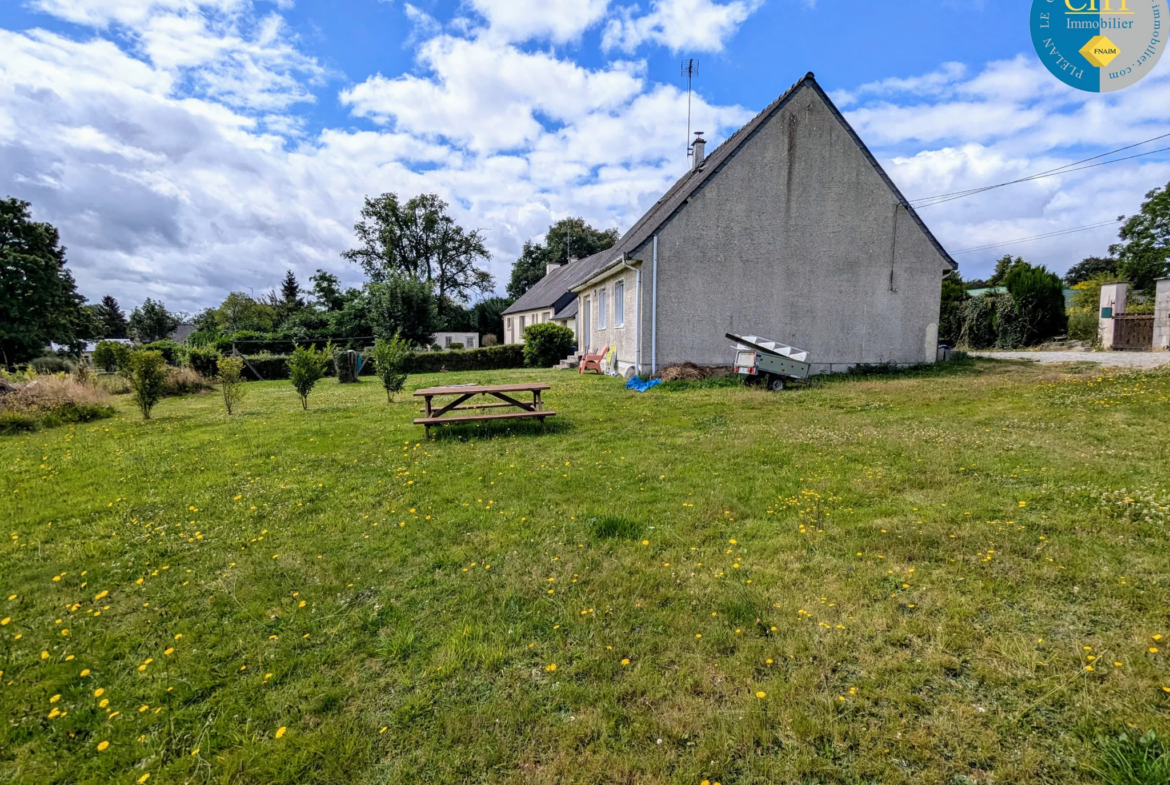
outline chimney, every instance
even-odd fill
[[[704,132],[695,132],[696,139],[693,144],[693,170],[697,170],[703,165],[705,158],[705,141],[702,135]]]
[[[561,266],[561,263],[551,262],[546,262],[546,275],[551,274],[555,270]]]

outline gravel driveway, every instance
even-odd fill
[[[1170,352],[1087,352],[1065,351],[1028,351],[1020,352],[998,351],[969,352],[972,356],[999,359],[1028,360],[1046,364],[1085,362],[1097,363],[1105,367],[1146,368],[1153,368],[1170,364]]]

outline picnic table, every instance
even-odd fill
[[[545,417],[555,416],[556,412],[543,409],[541,392],[552,388],[545,383],[482,386],[478,385],[459,385],[421,389],[415,392],[415,396],[424,398],[424,407],[419,411],[425,416],[414,420],[414,424],[424,426],[428,437],[430,427],[449,424],[514,419],[538,419],[543,427]],[[448,416],[453,411],[508,409],[509,411],[491,414],[464,415]],[[433,403],[435,397],[455,396],[453,400],[445,404]],[[532,393],[532,403],[519,400],[523,393]],[[484,400],[475,398],[484,395]]]

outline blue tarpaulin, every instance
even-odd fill
[[[656,379],[644,380],[636,376],[627,382],[626,388],[640,392],[644,392],[662,383],[660,379]]]

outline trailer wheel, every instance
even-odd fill
[[[784,390],[786,386],[786,383],[783,377],[777,376],[772,376],[768,379],[767,388],[773,392],[779,392]]]

